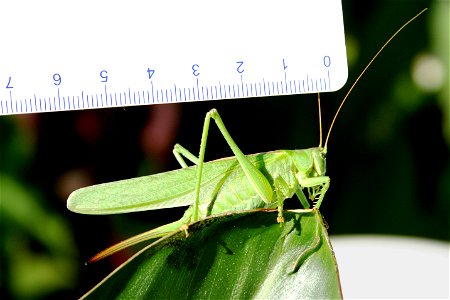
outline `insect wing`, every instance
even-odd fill
[[[146,176],[95,185],[79,189],[75,191],[69,196],[67,204],[68,209],[78,213],[99,215],[100,214],[111,214],[160,209],[174,207],[186,206],[192,204],[195,198],[195,193],[194,189],[197,176],[197,166],[192,166],[187,168]],[[201,189],[202,195],[206,195],[210,189],[214,189],[219,182],[223,182],[224,177],[228,176],[240,168],[238,163],[234,157],[231,157],[205,163],[203,171]]]

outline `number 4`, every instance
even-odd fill
[[[147,70],[149,77],[150,80],[155,72],[155,70],[148,68]]]

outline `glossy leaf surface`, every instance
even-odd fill
[[[141,251],[110,275],[85,296],[90,299],[111,299],[115,298],[146,299],[241,299],[256,298],[263,299],[310,298],[342,298],[341,293],[337,266],[322,218],[317,210],[311,210],[285,211],[285,223],[281,226],[276,223],[276,212],[260,211],[246,212],[211,218],[191,225],[189,239],[180,232],[150,248]]]

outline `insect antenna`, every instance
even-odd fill
[[[331,131],[339,113],[345,102],[352,91],[360,79],[373,62],[397,34],[404,29],[407,25],[413,21],[428,9],[426,8],[425,8],[409,20],[396,31],[384,44],[380,49],[374,56],[366,66],[354,82],[343,99],[334,116],[327,134],[324,147],[325,152],[326,152],[327,146]]]
[[[323,147],[322,146],[322,140],[323,142],[322,135],[322,119],[321,108],[320,93],[318,93],[318,107],[319,123],[319,129],[320,133],[319,148]]]

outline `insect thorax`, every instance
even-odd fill
[[[314,148],[305,149],[297,150],[293,150],[289,151],[292,160],[297,170],[297,173],[300,173],[302,177],[312,177],[321,176],[325,175],[326,171],[326,164],[324,151],[322,147],[316,147]]]

